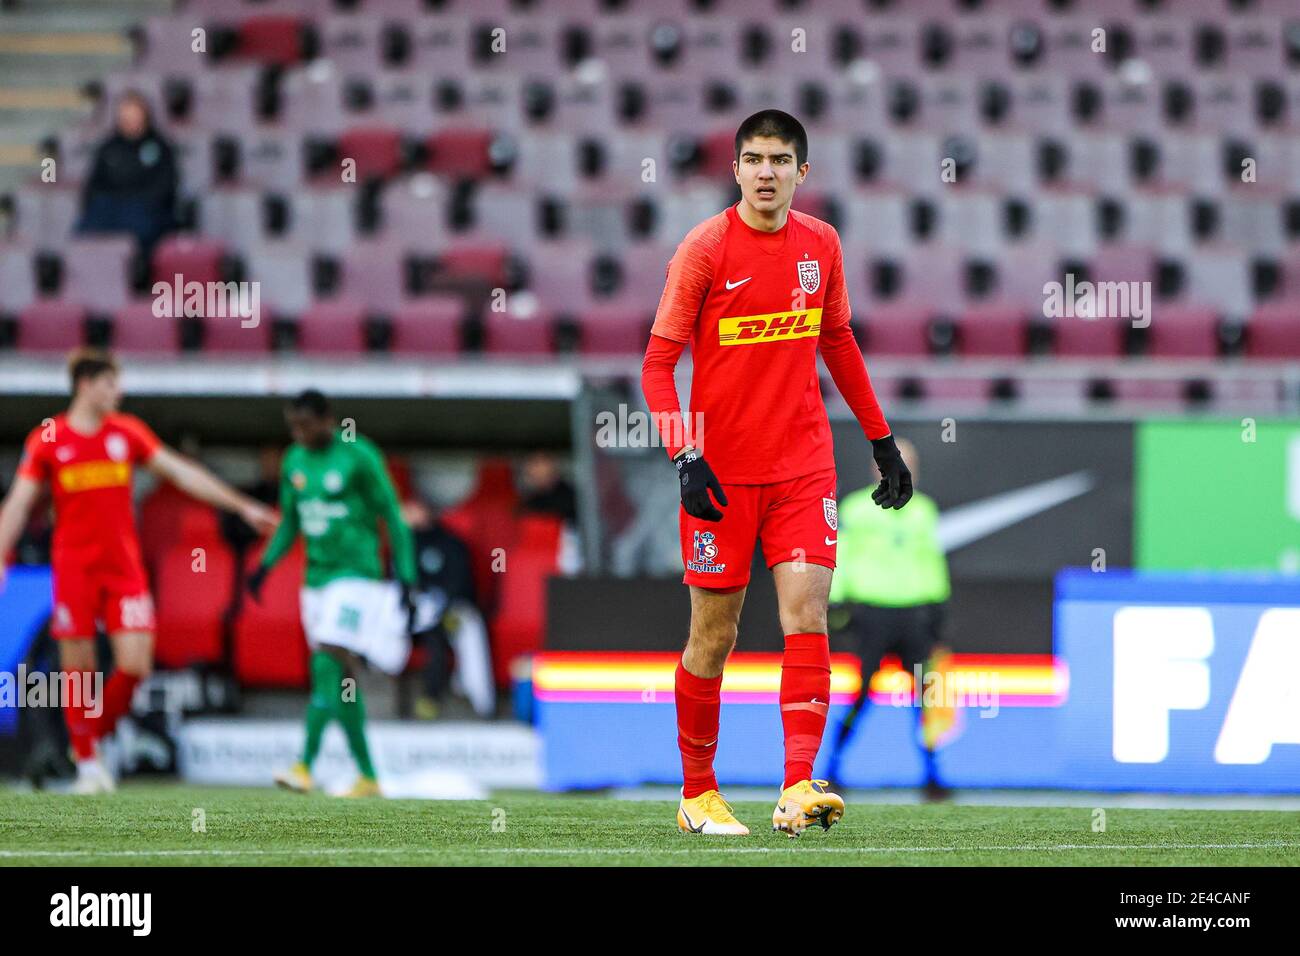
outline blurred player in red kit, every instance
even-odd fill
[[[829,224],[790,209],[795,189],[809,173],[807,136],[800,122],[785,112],[767,109],[746,119],[736,134],[733,173],[743,196],[737,204],[695,226],[673,256],[643,364],[642,387],[679,474],[681,489],[680,538],[691,602],[691,629],[674,684],[684,783],[677,824],[686,833],[748,834],[721,797],[712,767],[718,738],[722,673],[736,636],[756,541],[773,572],[785,645],[779,694],[785,745],[785,778],[772,820],[773,828],[795,837],[813,822],[828,830],[844,813],[844,800],[810,777],[824,730],[831,693],[826,613],[837,539],[836,476],[830,428],[819,384],[818,351],[871,444],[883,480],[872,496],[882,508],[903,508],[912,493],[911,480],[873,391],[852,331],[839,236]],[[687,433],[674,383],[673,368],[689,342],[693,364],[689,422],[700,422],[698,434]]]
[[[74,353],[68,364],[73,398],[67,412],[47,421],[30,432],[13,486],[0,507],[0,588],[4,580],[4,559],[13,548],[44,485],[50,485],[55,513],[52,557],[54,612],[51,633],[60,643],[61,666],[69,679],[64,686],[82,690],[62,704],[78,769],[76,793],[112,791],[113,781],[99,757],[97,742],[112,731],[118,719],[128,711],[133,691],[152,669],[154,613],[134,521],[131,487],[134,466],[143,465],[201,501],[235,513],[262,534],[273,530],[277,518],[269,508],[233,489],[201,466],[164,445],[141,419],[117,411],[121,396],[117,363],[107,353],[88,349]],[[98,700],[92,700],[96,626],[103,626],[113,648],[114,668]]]

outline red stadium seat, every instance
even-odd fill
[[[358,355],[366,350],[365,331],[366,312],[363,306],[355,302],[345,300],[336,302],[317,302],[300,316],[298,330],[298,349],[304,353]]]
[[[927,307],[914,305],[879,306],[868,314],[865,325],[867,341],[865,352],[869,355],[923,356],[930,354],[929,327],[931,312]]]
[[[1300,359],[1300,300],[1293,299],[1288,301],[1271,302],[1258,308],[1250,318],[1246,327],[1247,354],[1252,358],[1267,359]]]
[[[475,489],[468,497],[442,514],[441,519],[447,527],[462,538],[469,547],[476,592],[481,606],[491,608],[495,600],[501,576],[494,567],[497,558],[507,553],[515,538],[519,497],[515,488],[510,462],[499,459],[486,459],[480,463]]]
[[[1028,319],[1024,311],[1020,308],[993,305],[972,308],[962,315],[958,324],[959,345],[961,354],[967,356],[1004,357],[1019,357],[1025,353],[1027,345]]]
[[[547,580],[557,572],[562,521],[554,516],[526,515],[519,519],[517,538],[508,552],[506,571],[508,586],[502,588],[500,604],[491,620],[494,672],[498,685],[508,685],[511,664],[517,657],[541,651],[545,637]]]
[[[153,311],[153,299],[136,299],[116,310],[113,316],[112,348],[123,353],[164,355],[177,353],[180,347],[178,319],[171,317],[158,318]]]
[[[1212,359],[1218,355],[1218,313],[1212,309],[1193,306],[1156,306],[1148,331],[1151,356],[1159,358],[1189,358]]]
[[[461,325],[465,312],[464,302],[457,296],[432,296],[411,300],[398,307],[392,314],[392,350],[399,353],[453,355],[459,352],[461,343]]]
[[[338,152],[340,159],[353,159],[356,163],[356,173],[359,180],[375,177],[386,178],[398,172],[402,161],[402,138],[399,130],[389,127],[357,127],[347,130],[338,140]]]
[[[221,281],[224,247],[220,242],[192,235],[175,235],[163,239],[156,248],[153,255],[153,281],[173,284],[179,274],[181,283],[196,282],[205,283]]]
[[[170,542],[159,550],[146,553],[156,607],[157,634],[156,651],[158,663],[164,667],[176,668],[223,662],[225,654],[224,621],[235,592],[237,567],[234,553],[222,535],[217,511],[176,492],[184,500],[177,515],[178,526]]]
[[[260,604],[244,597],[235,621],[233,666],[236,677],[243,686],[301,688],[307,684],[309,653],[301,623],[299,595],[305,569],[305,553],[300,540],[284,557],[267,577]],[[254,571],[261,557],[261,549],[254,549],[245,563],[245,575]]]
[[[58,300],[36,300],[18,315],[17,344],[19,349],[29,351],[49,351],[66,352],[83,344],[88,313],[85,307],[75,303]]]
[[[437,254],[438,275],[453,279],[474,279],[483,281],[495,287],[504,285],[508,278],[509,249],[504,245],[472,242],[459,242]]]
[[[237,50],[239,56],[268,65],[287,66],[300,62],[303,58],[302,36],[305,23],[297,16],[277,15],[259,15],[249,17],[239,24]]]
[[[489,309],[485,312],[484,321],[486,332],[486,348],[489,353],[517,355],[545,355],[553,349],[554,317],[546,313],[522,317],[503,312],[496,312]]]
[[[642,310],[631,310],[617,307],[597,306],[582,314],[580,352],[591,355],[607,355],[614,354],[631,355],[643,353],[647,345],[653,316]]]
[[[481,129],[445,129],[431,135],[426,142],[429,170],[450,178],[476,179],[485,177],[491,172],[492,162],[490,153],[493,137],[492,131]]]
[[[1114,357],[1123,354],[1126,321],[1112,318],[1076,318],[1058,318],[1054,323],[1055,339],[1055,354],[1064,358]]]

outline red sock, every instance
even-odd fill
[[[828,638],[823,632],[786,635],[779,696],[785,744],[785,777],[783,789],[812,776],[813,766],[822,738],[826,722],[830,695],[830,660]]]
[[[675,699],[679,734],[678,743],[682,758],[684,784],[683,797],[691,798],[711,789],[718,789],[713,769],[719,728],[721,675],[715,678],[701,678],[692,674],[679,662],[675,676]]]
[[[120,718],[129,711],[132,696],[139,683],[139,677],[116,668],[104,685],[103,691],[102,712],[97,720],[92,721],[95,739],[101,738],[112,732]]]
[[[94,671],[79,672],[65,670],[65,698],[63,702],[63,713],[73,751],[77,760],[89,759],[95,755],[95,738],[91,724],[92,720],[86,713],[86,703],[92,703],[93,683]]]

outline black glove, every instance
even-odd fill
[[[261,592],[269,570],[266,566],[259,565],[257,569],[247,578],[246,585],[248,591],[255,603],[261,604]]]
[[[721,521],[724,515],[714,504],[709,495],[710,488],[719,504],[726,507],[728,502],[721,485],[710,467],[697,450],[692,449],[673,460],[680,478],[680,489],[682,504],[688,515],[708,521]]]
[[[913,495],[912,477],[891,434],[879,439],[872,439],[873,456],[881,477],[880,485],[872,494],[873,501],[883,508],[901,509]]]

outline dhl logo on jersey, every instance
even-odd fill
[[[95,461],[66,466],[58,470],[58,482],[65,492],[80,492],[129,485],[131,476],[131,466],[129,462]]]
[[[822,308],[813,308],[805,310],[759,315],[723,318],[719,320],[719,344],[724,345],[739,345],[788,340],[819,335],[822,313]]]

